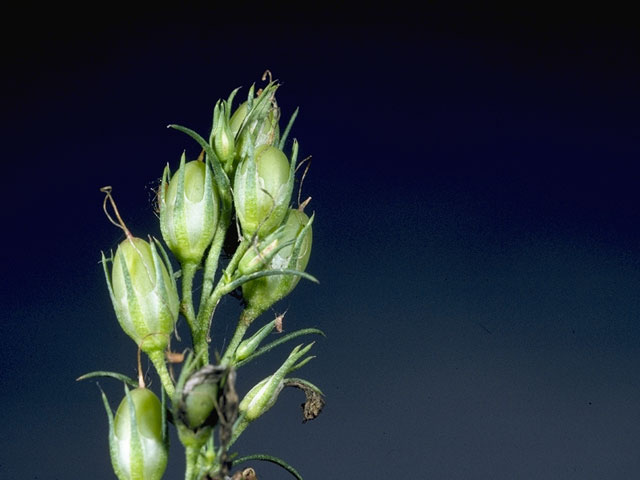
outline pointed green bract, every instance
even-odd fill
[[[278,346],[286,342],[303,335],[314,334],[318,334],[326,337],[323,331],[315,328],[308,328],[304,329],[300,329],[295,331],[278,337],[278,339],[266,345],[244,357],[243,359],[236,358],[235,367],[238,368],[248,363],[258,357],[268,352]],[[238,348],[239,351],[242,344]]]
[[[134,387],[138,386],[138,382],[135,380],[125,375],[116,372],[104,371],[94,371],[83,375],[77,378],[76,381],[86,380],[87,379],[99,377],[109,377],[114,378]]]

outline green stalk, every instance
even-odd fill
[[[222,279],[227,284],[235,271],[240,261],[248,249],[251,243],[248,239],[242,239],[237,248],[227,267],[224,272]]]
[[[213,309],[207,309],[207,302],[213,289],[215,274],[218,266],[220,255],[224,242],[229,222],[229,214],[223,213],[218,225],[217,230],[207,256],[205,263],[202,284],[202,289],[198,314],[194,321],[195,328],[192,331],[194,350],[197,355],[201,355],[202,365],[209,364],[209,346],[208,335],[209,319],[213,312]]]
[[[232,258],[223,273],[217,285],[211,294],[205,300],[203,287],[203,295],[197,321],[201,328],[199,341],[208,344],[209,333],[211,325],[211,319],[216,307],[222,296],[230,292],[226,288],[240,260],[249,247],[250,242],[243,239],[237,248]],[[208,354],[206,360],[208,364]]]
[[[209,343],[207,340],[206,329],[199,328],[196,332],[193,338],[193,342],[194,350],[195,354],[201,359],[200,364],[202,366],[209,364]]]
[[[226,447],[228,449],[234,444],[237,439],[243,432],[249,424],[250,422],[246,420],[241,416],[236,422],[233,427],[233,430],[231,438]]]
[[[156,370],[160,378],[162,384],[166,392],[172,400],[173,399],[175,391],[174,385],[166,365],[164,352],[161,350],[155,350],[147,353]]]
[[[182,297],[183,313],[186,318],[190,328],[193,342],[195,356],[201,355],[202,363],[204,365],[208,364],[209,360],[208,353],[208,344],[205,333],[206,324],[204,325],[196,316],[193,305],[193,280],[198,265],[189,263],[183,266]],[[217,263],[217,257],[214,262]]]
[[[194,338],[198,327],[194,310],[192,293],[193,285],[193,281],[197,268],[197,264],[188,262],[182,265],[182,280],[181,284],[182,288],[182,300],[181,304],[182,308],[182,312],[186,319],[191,331],[192,338]]]
[[[228,222],[224,219],[220,219],[217,230],[205,262],[199,312],[205,304],[213,289],[215,274],[217,268],[222,247],[225,239]],[[201,316],[198,314],[198,323],[201,324]]]
[[[192,446],[185,446],[185,457],[186,465],[185,476],[185,480],[194,480],[196,473],[197,462],[200,449]]]
[[[226,365],[233,362],[236,350],[243,339],[247,330],[253,321],[260,313],[250,308],[246,308],[241,314],[234,334],[220,362],[221,365]]]

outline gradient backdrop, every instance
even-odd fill
[[[326,392],[327,408],[316,421],[301,424],[301,392],[285,391],[276,407],[248,429],[236,446],[241,454],[270,453],[295,465],[306,479],[640,479],[640,167],[640,46],[637,26],[603,11],[556,12],[432,9],[422,15],[314,12],[303,18],[269,16],[249,7],[241,16],[213,10],[79,13],[81,20],[40,11],[4,17],[2,91],[2,254],[0,478],[9,479],[113,479],[107,448],[107,420],[95,382],[75,383],[80,374],[101,368],[135,375],[136,346],[118,328],[98,261],[101,250],[115,248],[123,235],[104,218],[100,188],[108,183],[132,232],[160,235],[152,207],[153,191],[167,161],[175,168],[183,149],[193,158],[199,149],[187,136],[164,127],[177,122],[207,135],[215,101],[240,85],[246,90],[268,67],[283,84],[278,97],[285,118],[300,104],[301,111],[292,134],[314,161],[303,188],[316,214],[313,254],[308,269],[321,283],[304,282],[266,317],[287,310],[285,330],[317,325],[328,334],[313,347],[317,358],[300,373]],[[289,350],[285,348],[240,371],[241,392],[278,367]],[[229,340],[238,311],[238,302],[231,297],[221,305],[214,324],[214,349]],[[174,437],[167,479],[182,477],[182,449]],[[287,473],[268,464],[253,463],[261,479],[289,478]],[[115,409],[123,393],[118,381],[100,380]]]

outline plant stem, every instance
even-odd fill
[[[192,446],[185,446],[185,459],[186,463],[185,476],[185,480],[192,480],[195,478],[197,462],[198,457],[199,453],[199,449]]]
[[[258,315],[256,311],[250,308],[247,308],[242,312],[233,337],[223,355],[220,364],[222,365],[226,365],[233,361],[236,351],[248,328]]]
[[[212,316],[222,296],[230,292],[226,288],[232,277],[240,260],[249,247],[250,242],[246,240],[242,240],[235,251],[234,255],[225,269],[218,283],[212,293],[206,298],[203,295],[197,321],[202,330],[198,333],[201,335],[195,345],[196,353],[198,353],[198,342],[202,344],[208,345]],[[206,359],[208,364],[208,353]],[[203,294],[205,293],[203,287]]]
[[[207,334],[206,325],[205,328],[198,328],[193,337],[193,342],[194,352],[196,356],[201,359],[199,364],[202,366],[209,364],[209,343],[207,339]]]
[[[195,337],[195,332],[197,331],[198,327],[194,310],[192,293],[193,281],[197,268],[197,264],[188,262],[181,266],[182,270],[182,280],[181,284],[182,288],[182,311],[187,321],[191,331],[192,337]]]
[[[225,283],[229,283],[228,282],[235,271],[239,262],[242,258],[248,249],[250,245],[250,240],[242,239],[235,251],[233,256],[229,262],[223,274],[223,279]]]
[[[155,350],[147,353],[156,370],[160,378],[162,384],[166,392],[172,400],[175,392],[174,385],[166,365],[164,352],[161,350]]]
[[[240,416],[234,425],[232,435],[226,447],[228,449],[234,444],[237,439],[243,432],[246,429],[250,422],[245,419],[244,416]]]
[[[218,265],[220,255],[226,234],[227,227],[225,224],[225,219],[220,219],[215,236],[209,250],[205,263],[199,312],[205,304],[213,289],[215,275]],[[201,319],[199,314],[199,324]]]
[[[195,356],[201,355],[202,363],[204,365],[208,364],[208,343],[206,340],[206,326],[199,320],[200,316],[196,317],[193,304],[193,281],[197,268],[197,264],[187,263],[182,266],[183,275],[182,286],[182,299],[183,313],[190,327],[194,349]]]

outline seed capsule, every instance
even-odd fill
[[[270,106],[266,114],[262,114],[258,118],[244,122],[249,112],[247,102],[243,102],[236,110],[231,117],[229,123],[232,134],[237,138],[238,146],[237,150],[240,154],[246,146],[247,141],[253,144],[254,149],[264,145],[277,145],[280,135],[279,128],[280,109],[276,106]]]
[[[275,147],[266,145],[258,148],[253,155],[246,156],[239,165],[235,175],[234,184],[234,199],[237,213],[245,237],[251,236],[258,231],[258,236],[263,237],[275,230],[282,222],[286,214],[291,197],[292,173],[288,159],[282,151]]]
[[[176,285],[169,266],[159,255],[155,240],[149,243],[142,239],[130,236],[120,244],[113,259],[113,266],[110,276],[103,254],[103,263],[108,287],[117,318],[123,330],[147,353],[165,349],[178,316],[179,302]]]
[[[275,254],[267,265],[262,268],[269,270],[275,270],[288,269],[304,271],[309,261],[312,243],[312,231],[309,218],[306,214],[295,209],[291,209],[278,240],[281,245],[286,245]],[[248,282],[243,285],[243,295],[249,306],[258,313],[264,311],[277,301],[289,294],[295,287],[301,278],[296,275],[273,275],[259,278]],[[241,264],[251,265],[256,254],[253,250],[249,250],[242,259]],[[300,245],[294,258],[296,243]]]
[[[162,406],[156,395],[146,388],[138,388],[131,391],[122,401],[115,416],[113,434],[111,442],[111,458],[114,469],[120,480],[160,480],[166,468],[168,455],[167,446],[163,436],[162,413]]]
[[[213,176],[210,168],[204,161],[192,161],[185,163],[185,157],[183,153],[179,169],[168,182],[169,171],[167,166],[164,174],[159,197],[160,222],[163,238],[171,250],[182,264],[187,263],[199,264],[206,249],[211,243],[217,226],[219,214],[219,205],[217,193],[214,187]]]

